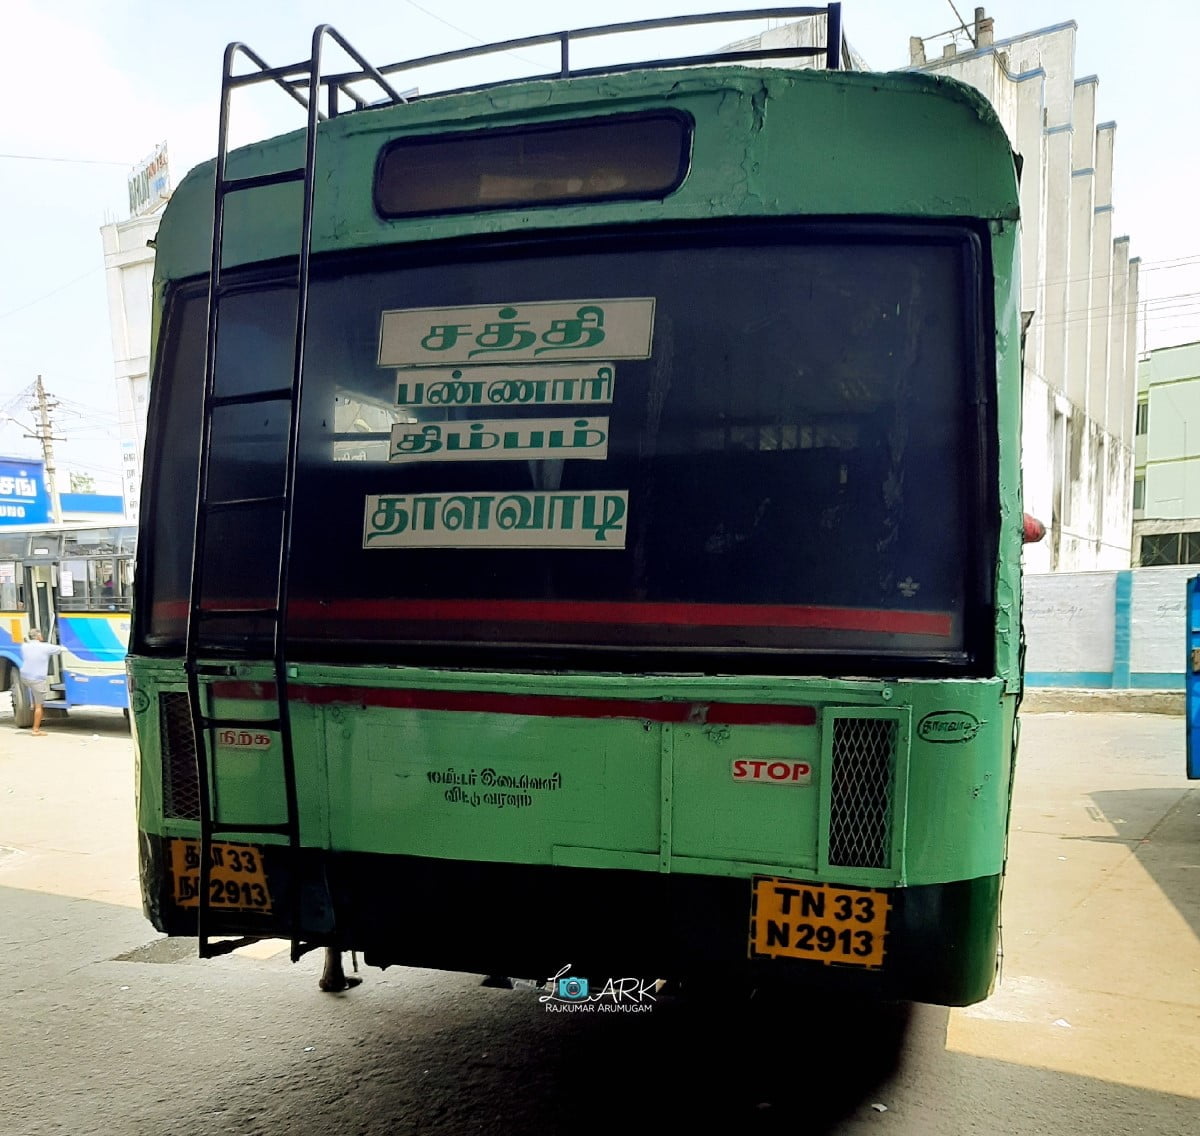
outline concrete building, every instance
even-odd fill
[[[170,188],[165,143],[132,171],[129,180],[130,218],[102,226],[101,231],[108,296],[122,460],[122,485],[126,517],[136,521],[138,513],[149,387],[149,361],[154,255],[152,244]]]
[[[929,73],[951,76],[978,89],[991,101],[1023,162],[1021,183],[1023,284],[1022,308],[1030,315],[1026,343],[1023,440],[1025,508],[1048,524],[1046,541],[1026,548],[1026,567],[1030,572],[1127,568],[1131,554],[1136,372],[1137,258],[1130,258],[1129,238],[1116,233],[1112,195],[1115,122],[1096,122],[1097,76],[1075,77],[1076,23],[1068,22],[1005,39],[994,39],[992,21],[977,7],[968,51],[946,43],[939,58],[926,58],[926,41],[915,36],[910,42],[911,66]]]
[[[1145,566],[1200,564],[1200,342],[1157,349],[1144,356],[1138,366],[1138,392],[1135,431],[1135,473],[1133,487],[1133,564]]]
[[[137,519],[148,398],[151,301],[154,252],[148,244],[157,230],[159,214],[152,214],[106,225],[101,228],[107,284],[122,462],[122,487],[127,517]]]

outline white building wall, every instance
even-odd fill
[[[1112,283],[1111,268],[1113,232],[1112,179],[1115,123],[1104,123],[1097,127],[1095,161],[1096,170],[1092,240],[1092,262],[1095,272],[1090,329],[1088,397],[1089,412],[1107,432],[1120,434],[1120,399],[1125,393],[1120,389],[1124,370],[1119,365],[1110,376],[1109,343],[1109,327],[1112,316]]]
[[[1046,231],[1044,212],[1046,164],[1047,160],[1046,139],[1043,126],[1045,115],[1045,71],[1037,68],[1015,77],[1014,86],[1019,83],[1015,131],[1010,134],[1023,165],[1019,186],[1021,217],[1022,311],[1035,314],[1044,309],[1044,289],[1046,277]],[[1044,321],[1033,320],[1026,329],[1025,368],[1027,377],[1031,371],[1045,384]]]
[[[1114,239],[1111,266],[1111,319],[1109,325],[1109,369],[1110,398],[1114,403],[1114,429],[1124,441],[1126,436],[1125,431],[1123,376],[1123,362],[1127,356],[1125,342],[1129,324],[1125,317],[1128,310],[1136,310],[1136,291],[1131,295],[1129,286],[1130,274],[1129,237],[1121,236]],[[1133,396],[1136,400],[1136,380],[1135,376]]]
[[[1024,161],[1021,188],[1024,310],[1035,313],[1027,333],[1022,458],[1026,508],[1048,524],[1047,541],[1026,550],[1027,571],[1078,571],[1128,567],[1132,541],[1133,418],[1136,387],[1131,314],[1137,309],[1136,262],[1129,260],[1127,237],[1114,242],[1112,188],[1115,123],[1097,124],[1097,77],[1075,77],[1076,24],[1071,22],[1005,39],[993,40],[990,19],[975,23],[977,49],[924,60],[922,41],[914,41],[914,65],[928,72],[949,75],[978,88],[992,103]]]
[[[1116,580],[1113,572],[1063,573],[1044,576],[1026,587],[1024,597],[1024,621],[1027,641],[1026,670],[1028,674],[1053,673],[1112,673],[1114,660],[1114,619]]]
[[[1025,592],[1025,622],[1027,638],[1026,681],[1032,687],[1065,687],[1182,689],[1184,682],[1187,581],[1197,572],[1194,565],[1100,572],[1047,574],[1027,577]]]
[[[1090,403],[1089,363],[1092,298],[1092,235],[1095,201],[1094,133],[1096,79],[1076,81],[1073,114],[1070,196],[1070,212],[1066,322],[1067,356],[1067,393],[1074,405],[1090,417],[1097,418]]]
[[[157,230],[160,214],[154,213],[103,226],[100,230],[104,255],[121,445],[123,493],[127,518],[136,520],[138,513],[149,387],[149,360],[154,252],[149,245]]]
[[[1126,301],[1123,311],[1114,313],[1114,318],[1123,318],[1125,323],[1124,344],[1124,370],[1130,377],[1130,381],[1122,386],[1120,393],[1122,399],[1120,436],[1124,444],[1131,447],[1133,442],[1136,410],[1136,382],[1138,291],[1140,267],[1140,258],[1130,257],[1128,264],[1128,279]]]

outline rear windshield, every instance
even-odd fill
[[[545,245],[351,268],[345,263],[319,265],[311,287],[289,607],[290,654],[416,660],[429,653],[480,663],[506,650],[535,665],[643,666],[667,655],[722,655],[720,666],[755,668],[769,655],[803,671],[803,657],[847,659],[837,670],[872,671],[907,656],[962,668],[988,650],[988,477],[994,454],[978,358],[980,251],[972,234],[954,229],[796,227]],[[151,546],[138,626],[146,650],[177,647],[184,637],[204,329],[204,296],[179,292],[172,309],[155,413],[160,418]],[[222,301],[216,391],[232,395],[289,383],[295,292],[261,282]],[[273,403],[226,406],[214,415],[211,498],[269,494],[283,489],[287,407]],[[203,603],[247,607],[273,597],[280,529],[276,513],[216,512],[209,521]],[[246,621],[209,624],[210,646],[245,642]]]
[[[664,198],[680,186],[687,171],[690,157],[691,121],[675,111],[599,117],[580,121],[405,138],[392,141],[382,151],[376,172],[375,203],[382,217],[392,217],[612,200]]]

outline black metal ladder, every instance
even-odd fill
[[[289,711],[287,648],[287,612],[312,238],[318,122],[336,115],[345,97],[359,110],[367,105],[343,76],[322,76],[322,51],[329,38],[362,68],[356,78],[373,80],[392,103],[406,100],[329,25],[320,25],[313,33],[311,57],[303,63],[273,69],[242,43],[229,44],[224,57],[214,199],[198,485],[185,655],[189,708],[194,733],[200,806],[200,883],[196,923],[201,958],[232,952],[258,936],[213,939],[211,890],[213,841],[224,836],[284,836],[288,862],[285,908],[293,962],[308,948],[301,942],[300,825],[295,754]],[[296,292],[293,368],[290,384],[245,394],[218,395],[216,358],[222,300],[231,291],[222,278],[225,207],[229,195],[291,183],[302,184],[302,209],[294,281]],[[224,407],[268,403],[286,408],[287,424],[282,493],[215,498],[209,493],[214,415]],[[274,81],[307,111],[304,167],[231,180],[227,175],[231,97],[235,89]],[[209,520],[216,513],[247,513],[254,510],[275,512],[281,521],[274,594],[255,606],[207,603],[205,575]],[[278,824],[222,817],[216,795],[217,731],[246,728],[277,738],[287,818]],[[200,661],[204,656],[272,663],[275,711],[268,719],[215,716],[213,685],[237,672],[228,662]],[[240,647],[204,634],[215,621],[227,630],[240,624],[261,631],[264,624],[270,628],[268,656],[265,634],[246,635]],[[242,55],[258,69],[238,76],[232,71]],[[327,112],[319,110],[321,86],[328,91]]]

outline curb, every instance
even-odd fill
[[[1020,707],[1021,713],[1083,712],[1100,713],[1136,713],[1184,716],[1186,711],[1184,690],[1112,690],[1106,689],[1026,688]]]

